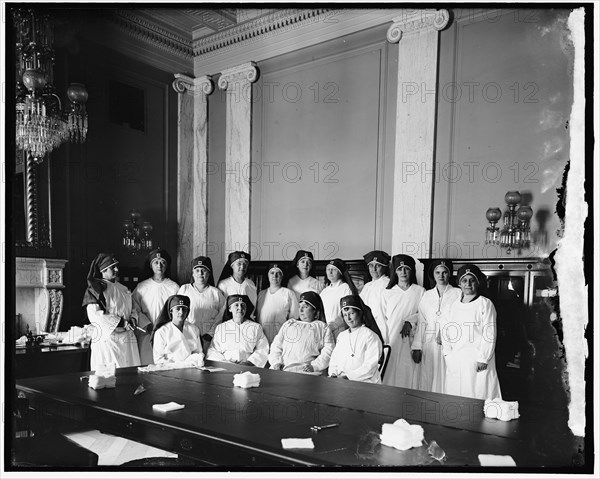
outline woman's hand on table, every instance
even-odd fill
[[[312,365],[308,364],[307,364],[303,367],[303,371],[308,372],[314,372],[314,369]]]
[[[283,368],[283,364],[281,363],[277,363],[273,365],[272,364],[270,369],[275,370],[282,370]]]

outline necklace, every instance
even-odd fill
[[[352,346],[351,337],[351,330],[349,333],[349,343],[351,351],[351,357],[354,357],[355,355],[355,351],[357,340],[357,339],[355,340],[354,347]]]
[[[439,295],[438,309],[436,313],[437,317],[441,315],[441,307],[443,296],[445,293],[448,287],[448,285],[446,285],[443,292],[440,294]]]

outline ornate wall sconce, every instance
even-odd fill
[[[531,242],[531,237],[529,224],[534,212],[530,206],[522,206],[518,207],[522,199],[521,194],[517,191],[508,191],[505,196],[505,200],[507,207],[503,215],[500,208],[489,208],[486,213],[486,218],[490,224],[486,229],[486,235],[485,244],[491,244],[498,245],[506,249],[506,253],[510,255],[513,248],[521,249],[529,247]],[[501,230],[495,225],[503,217],[503,226]]]
[[[153,228],[151,223],[147,221],[142,221],[141,213],[137,209],[132,209],[130,212],[130,219],[123,220],[122,246],[132,255],[141,254],[145,254],[153,249],[153,240],[151,234]]]

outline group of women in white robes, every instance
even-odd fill
[[[100,253],[91,264],[84,302],[91,323],[95,326],[97,340],[92,342],[92,369],[111,363],[119,367],[175,360],[203,352],[207,358],[263,367],[269,362],[270,368],[296,372],[318,373],[329,369],[330,376],[377,383],[382,381],[378,371],[384,343],[392,347],[383,384],[486,399],[501,396],[495,365],[496,312],[492,302],[480,294],[486,278],[475,265],[466,265],[458,271],[459,288],[451,287],[452,265],[451,260],[436,260],[430,265],[429,274],[436,284],[429,292],[416,283],[415,260],[406,254],[391,257],[381,250],[364,255],[372,280],[366,283],[359,296],[344,262],[338,257],[327,264],[325,287],[321,289],[319,281],[310,275],[313,261],[312,252],[298,251],[285,288],[283,267],[276,263],[270,264],[267,273],[268,286],[258,294],[254,283],[247,277],[250,255],[239,250],[230,254],[217,288],[214,284],[211,260],[202,256],[193,259],[191,282],[180,287],[168,277],[170,256],[160,248],[148,254],[146,265],[152,276],[139,284],[132,295],[118,280],[118,262],[112,255]],[[180,309],[185,317],[180,328],[173,317],[181,318]],[[159,332],[156,328],[162,314]]]

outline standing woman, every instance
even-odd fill
[[[382,251],[373,251],[363,256],[368,268],[372,280],[365,284],[360,294],[362,300],[371,310],[382,335],[384,345],[388,344],[389,338],[388,337],[387,324],[384,317],[381,305],[381,297],[383,292],[389,283],[389,268],[390,256],[386,253]]]
[[[137,315],[132,309],[132,296],[128,289],[117,281],[118,277],[118,262],[111,253],[99,253],[91,264],[87,279],[88,286],[84,295],[82,306],[86,307],[86,311],[90,322],[95,329],[95,333],[91,343],[91,353],[90,364],[91,370],[96,370],[104,366],[128,367],[140,365],[140,361],[137,341],[133,331],[137,323]]]
[[[147,335],[136,329],[135,333],[138,343],[141,364],[149,364],[153,362],[153,352],[150,337],[155,324],[167,299],[176,293],[180,286],[169,278],[169,272],[171,257],[165,250],[158,248],[149,253],[144,264],[144,268],[146,279],[138,284],[133,292],[133,307],[138,315],[138,326],[147,330]]]
[[[375,383],[382,383],[378,367],[383,347],[380,332],[369,308],[362,301],[358,295],[351,295],[341,298],[340,305],[344,320],[349,328],[340,333],[335,347],[332,353],[329,365],[329,377],[338,378]]]
[[[257,288],[253,281],[247,277],[248,269],[251,258],[249,254],[242,251],[236,251],[229,254],[227,262],[222,271],[217,287],[224,293],[225,297],[232,295],[246,295],[252,304],[254,310],[257,300]]]
[[[461,290],[450,285],[449,281],[452,276],[453,266],[451,261],[447,259],[439,259],[432,262],[428,271],[429,277],[435,282],[435,286],[424,293],[418,307],[419,314],[417,327],[412,346],[413,361],[421,364],[420,368],[419,389],[440,393],[444,392],[445,372],[446,366],[442,351],[440,332],[440,325],[447,319],[451,305],[460,297]]]
[[[350,295],[358,295],[357,290],[350,276],[346,265],[343,260],[337,258],[330,261],[326,268],[326,278],[325,282],[326,286],[320,294],[323,302],[325,312],[326,320],[334,335],[336,342],[339,333],[347,327],[342,317],[340,305],[341,298]]]
[[[461,291],[461,297],[452,304],[448,318],[442,323],[441,336],[446,365],[445,389],[443,393],[482,399],[501,398],[501,391],[495,364],[496,320],[496,311],[492,302],[480,294],[487,284],[486,278],[475,264],[466,264],[458,270],[458,281]]]
[[[269,287],[263,290],[258,294],[257,305],[257,320],[262,327],[270,345],[281,327],[289,318],[298,318],[298,302],[294,293],[289,289],[281,286],[283,275],[283,271],[278,263],[270,263],[267,275]]]
[[[382,310],[388,327],[389,341],[391,348],[389,362],[383,382],[388,385],[409,388],[418,388],[418,368],[411,355],[411,345],[418,318],[418,306],[425,289],[416,283],[415,262],[413,258],[407,255],[399,254],[392,257],[392,266],[389,284],[382,294]]]
[[[212,270],[212,263],[209,257],[199,256],[192,261],[192,273],[191,282],[183,285],[179,289],[177,294],[186,296],[190,298],[190,311],[187,321],[195,326],[199,329],[203,347],[203,352],[207,350],[213,337],[216,326],[223,316],[226,302],[225,297],[221,290],[215,287]]]
[[[324,319],[323,305],[320,297],[315,291],[307,291],[300,296],[299,319],[290,319],[284,323],[272,342],[268,358],[272,369],[294,372],[320,372],[327,369],[332,351],[335,344],[332,334]]]
[[[226,361],[243,365],[265,367],[269,350],[269,343],[260,325],[251,319],[251,315],[254,308],[248,297],[244,295],[232,295],[227,298],[227,307],[224,317],[224,322],[218,325],[207,353],[207,360]]]
[[[190,299],[183,295],[173,295],[167,299],[155,326],[152,337],[154,363],[158,364],[166,362],[186,361],[193,357],[194,363],[200,366],[203,364],[203,353],[198,328],[186,321],[190,311]]]
[[[317,293],[321,292],[322,288],[320,283],[317,279],[310,275],[314,260],[312,252],[303,250],[299,250],[296,254],[288,271],[288,276],[287,287],[295,293],[298,301],[301,294],[307,291],[313,291]]]

